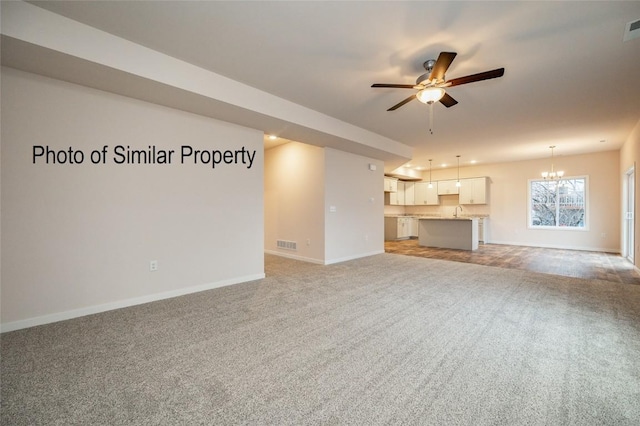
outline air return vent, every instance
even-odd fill
[[[632,39],[640,37],[640,19],[629,22],[626,26],[624,34],[623,41],[628,41]]]
[[[277,248],[279,248],[289,250],[297,250],[297,243],[293,241],[277,240]]]

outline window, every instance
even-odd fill
[[[587,177],[574,177],[555,181],[551,180],[529,180],[529,228],[570,229],[586,229],[586,211]]]

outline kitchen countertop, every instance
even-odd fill
[[[460,216],[458,217],[416,217],[420,220],[458,220],[469,221],[474,219],[478,219],[475,217],[464,217]]]
[[[452,216],[439,216],[425,215],[415,214],[417,215],[398,214],[394,215],[393,214],[389,215],[385,215],[384,217],[399,218],[405,217],[421,219],[438,219],[442,220],[449,219],[468,220],[474,218],[488,218],[488,215],[461,215],[456,218]]]

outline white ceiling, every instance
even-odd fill
[[[549,145],[556,145],[556,156],[618,149],[640,118],[640,38],[622,42],[626,23],[640,18],[640,2],[246,2],[46,2],[31,2],[59,14],[177,58],[413,147],[415,166],[425,166],[432,157],[434,164],[453,163],[459,153],[462,166],[472,160],[482,163],[523,160],[550,156]],[[415,83],[425,60],[437,57],[442,50],[459,53],[446,74],[448,79],[502,67],[506,68],[504,77],[451,88],[447,92],[460,103],[449,109],[437,103],[434,109],[434,135],[429,134],[429,106],[414,101],[391,113],[385,110],[413,93],[407,89],[371,89],[373,83]]]

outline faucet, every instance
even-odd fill
[[[458,216],[458,209],[459,207],[461,212],[463,210],[461,205],[459,205],[455,207],[454,212],[454,217],[457,218]]]

